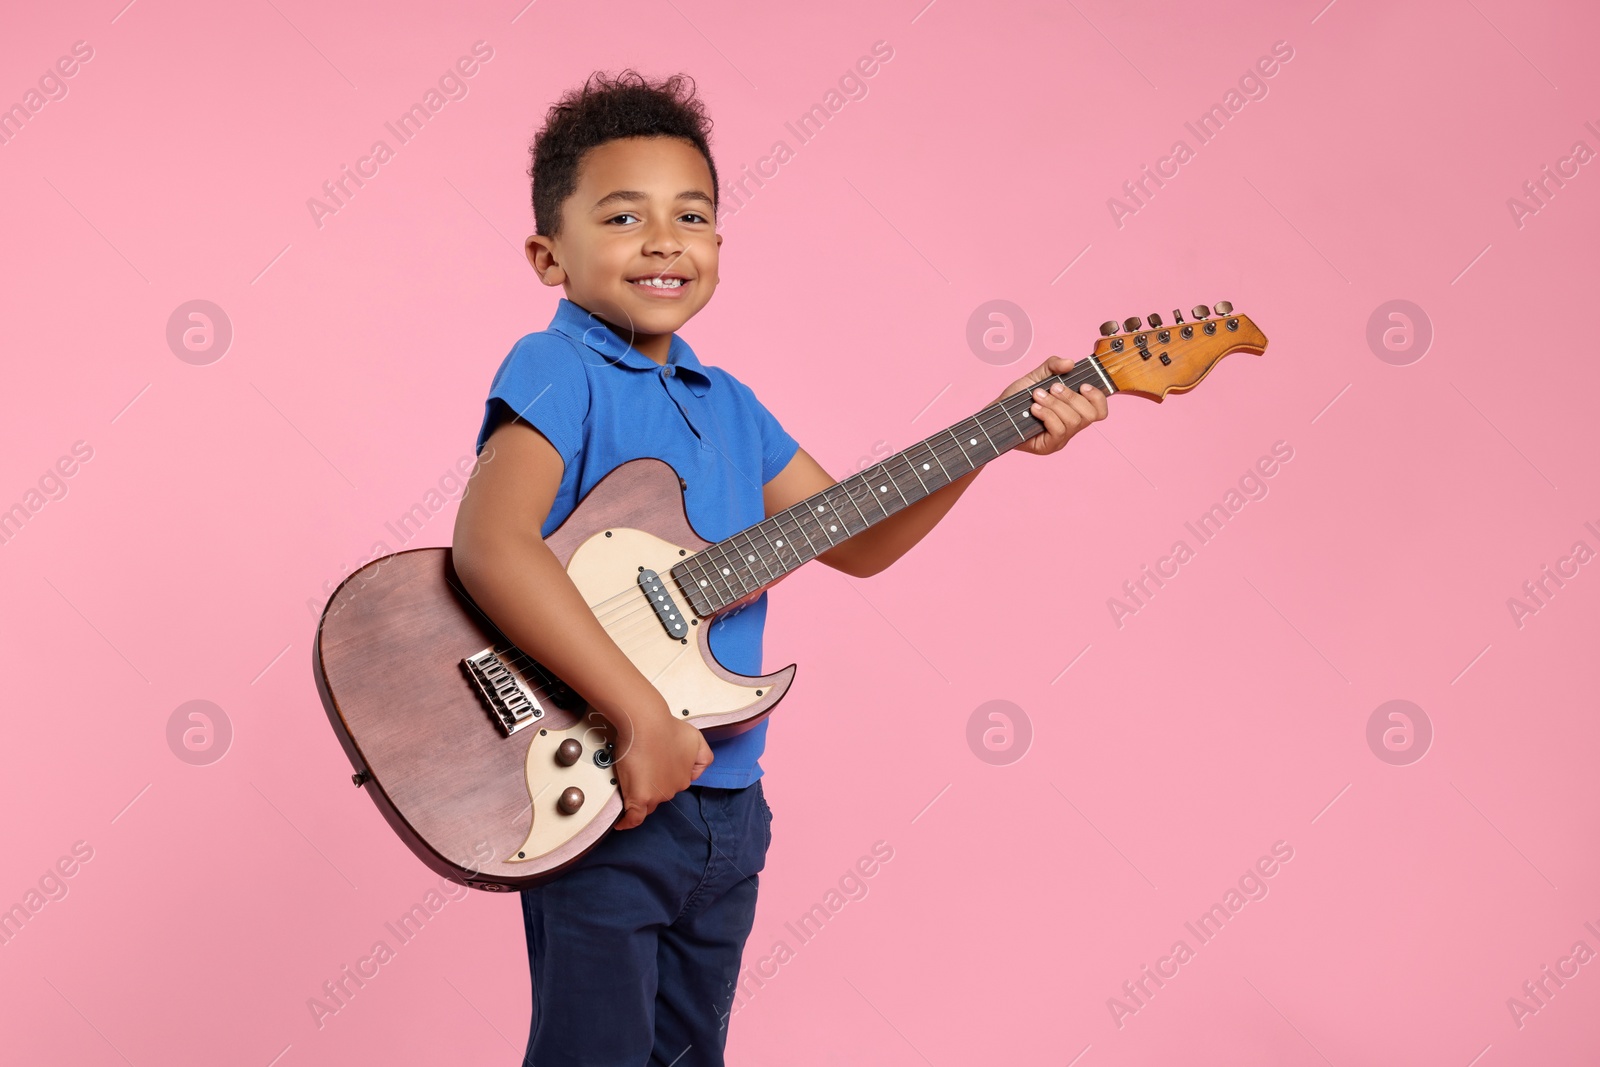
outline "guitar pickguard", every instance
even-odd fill
[[[641,572],[654,572],[677,606],[689,604],[668,574],[686,551],[653,534],[630,527],[597,532],[575,549],[567,565],[568,574],[603,627],[641,673],[661,692],[673,714],[687,721],[746,708],[758,702],[771,683],[740,685],[717,676],[703,659],[699,630],[707,621],[690,618],[687,637],[674,637],[674,621],[681,631],[682,619],[656,609],[640,579]],[[566,730],[539,730],[530,742],[525,767],[533,820],[526,841],[507,862],[528,862],[552,852],[588,826],[618,789],[613,768],[595,765],[593,756],[605,738],[587,712]],[[571,737],[582,745],[583,752],[572,766],[561,766],[556,757],[560,744]],[[582,804],[569,815],[557,806],[565,791],[575,787],[583,792]]]
[[[524,862],[544,856],[564,844],[591,823],[605,807],[610,795],[620,788],[614,781],[615,772],[608,762],[598,766],[594,757],[597,752],[607,752],[605,736],[586,716],[565,730],[539,730],[531,740],[527,751],[526,772],[532,809],[532,824],[524,844],[507,861]],[[574,739],[583,747],[581,753],[571,766],[562,767],[556,756],[562,741]],[[573,787],[582,792],[582,804],[571,814],[563,813],[558,806],[565,792]]]

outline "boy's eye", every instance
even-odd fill
[[[607,220],[609,222],[617,222],[618,220],[628,218],[637,219],[637,216],[632,213],[622,213]]]
[[[683,219],[699,223],[703,223],[707,221],[705,217],[697,213],[688,213],[680,217]]]

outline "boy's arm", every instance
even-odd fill
[[[458,576],[475,603],[513,643],[581,695],[615,730],[618,778],[626,808],[615,829],[636,826],[651,810],[688,786],[712,760],[711,751],[697,728],[672,716],[663,697],[611,639],[540,534],[563,476],[563,460],[553,445],[527,422],[508,418],[488,437],[459,508],[451,556]]]
[[[910,550],[946,515],[984,467],[979,467],[815,558],[854,577],[866,577],[882,571]],[[1044,456],[1057,450],[1082,428],[1107,416],[1106,395],[1086,384],[1080,396],[1057,385],[1055,394],[1036,389],[1031,412],[1044,423],[1046,431],[1017,446],[1017,450]],[[768,518],[837,483],[802,447],[780,473],[764,485],[764,508]],[[1031,387],[1048,377],[1070,371],[1073,361],[1054,356],[1038,368],[1007,386],[997,400]]]

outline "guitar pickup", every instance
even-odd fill
[[[668,592],[659,575],[652,570],[642,569],[639,573],[638,582],[665,629],[672,638],[686,640],[687,624],[672,595]]]

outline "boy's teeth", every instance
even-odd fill
[[[639,279],[633,282],[633,284],[662,288],[675,288],[680,287],[683,283],[683,279],[649,278],[647,279]]]

